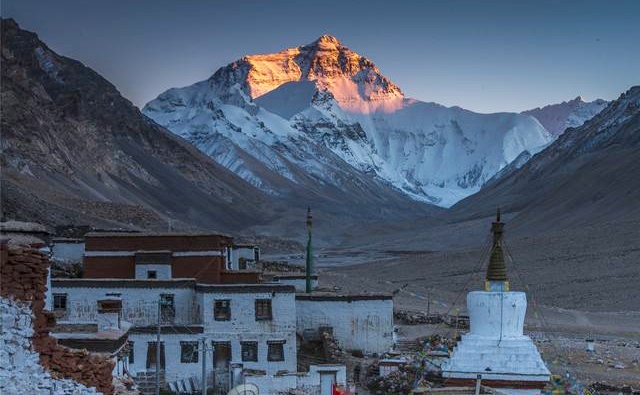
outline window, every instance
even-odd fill
[[[147,273],[147,279],[157,279],[157,271],[155,270],[148,270]]]
[[[272,304],[271,299],[256,299],[255,304],[255,320],[272,320]]]
[[[230,304],[230,300],[214,300],[214,319],[217,321],[225,321],[230,320],[231,316]]]
[[[128,357],[128,363],[130,364],[134,364],[134,342],[130,341],[128,341],[128,348],[129,352]]]
[[[285,341],[267,341],[268,347],[268,361],[284,361],[284,345]]]
[[[160,304],[161,302],[160,310],[161,308],[161,321],[165,323],[173,323],[175,317],[174,296],[173,294],[160,294],[161,299]]]
[[[66,310],[67,308],[67,294],[63,294],[57,293],[58,294],[53,294],[53,306],[54,310]]]
[[[241,342],[241,346],[242,360],[244,362],[258,362],[258,342]]]
[[[181,349],[181,363],[198,363],[198,341],[180,341]]]

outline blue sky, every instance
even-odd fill
[[[330,1],[200,1],[40,0],[3,0],[2,17],[14,17],[23,28],[34,31],[53,49],[62,54],[79,60],[93,68],[114,84],[124,95],[140,107],[168,88],[188,85],[208,77],[218,68],[246,54],[275,52],[284,48],[309,43],[322,34],[333,34],[353,50],[369,58],[410,97],[451,106],[456,105],[479,112],[518,111],[570,99],[580,95],[589,100],[597,98],[612,99],[633,85],[640,84],[640,1],[629,0],[595,1],[364,1],[354,0]]]

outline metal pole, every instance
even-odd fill
[[[479,395],[480,393],[481,385],[481,381],[482,377],[481,374],[477,374],[476,384],[475,389],[475,395]]]
[[[430,293],[428,290],[427,295],[427,319],[429,319],[430,313]]]
[[[313,268],[312,235],[312,218],[311,211],[310,207],[308,208],[306,225],[307,225],[308,236],[306,256],[306,293],[312,293],[312,274]]]
[[[207,389],[206,368],[206,338],[203,337],[202,340],[201,352],[202,360],[202,395],[206,395],[207,393]]]
[[[160,350],[161,324],[161,306],[162,302],[161,297],[158,301],[157,318],[157,326],[156,349],[156,395],[160,395],[160,360],[161,354]]]

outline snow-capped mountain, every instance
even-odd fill
[[[143,113],[175,133],[185,138],[223,165],[262,190],[275,195],[286,193],[288,187],[318,185],[325,188],[345,188],[355,180],[366,182],[365,176],[391,185],[416,199],[447,207],[479,190],[483,183],[525,151],[534,154],[553,140],[553,136],[531,115],[510,113],[479,114],[456,107],[449,108],[433,103],[427,103],[405,97],[401,90],[380,72],[374,63],[345,47],[335,37],[323,36],[311,44],[285,50],[275,54],[247,56],[218,70],[209,79],[184,88],[168,90],[145,106]]]
[[[569,127],[575,128],[580,126],[600,112],[609,104],[606,100],[599,99],[589,102],[585,102],[581,96],[575,97],[575,99],[530,110],[524,111],[523,114],[533,115],[555,138],[560,135]]]
[[[456,204],[452,209],[452,213],[465,217],[488,215],[499,205],[505,212],[519,213],[514,220],[519,226],[542,231],[563,226],[571,228],[603,222],[628,221],[640,221],[640,208],[637,203],[640,199],[640,128],[640,86],[634,86],[617,99],[612,101],[599,113],[580,127],[569,129],[545,149],[534,156],[524,165],[487,184],[480,192]],[[635,232],[638,226],[633,226],[629,232]]]

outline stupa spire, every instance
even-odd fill
[[[493,239],[490,256],[485,279],[485,291],[509,291],[509,284],[507,278],[503,247],[503,242],[504,224],[501,220],[500,215],[500,210],[498,207],[496,217],[496,221],[492,223],[491,230],[493,234]]]

